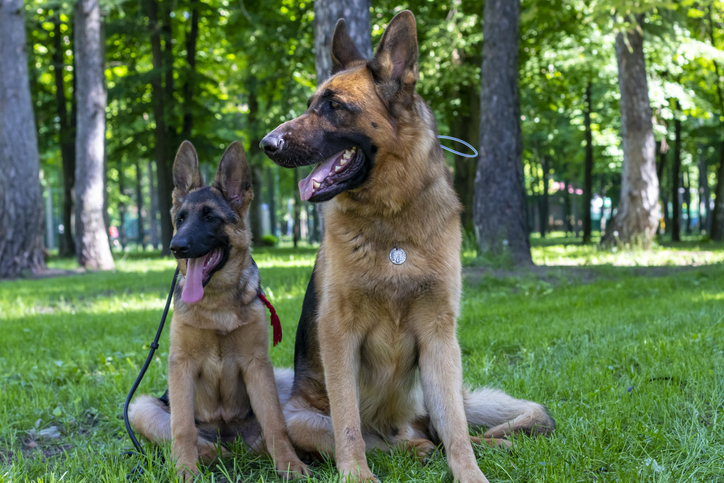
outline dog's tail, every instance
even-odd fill
[[[274,372],[276,384],[279,395],[281,405],[284,406],[290,398],[294,379],[294,370],[287,368],[274,368]]]
[[[514,398],[502,391],[490,388],[482,388],[474,390],[464,390],[464,404],[467,421],[471,426],[483,426],[491,428],[485,433],[485,437],[501,438],[508,434],[522,432],[531,435],[548,435],[554,431],[556,423],[544,406],[534,402]]]

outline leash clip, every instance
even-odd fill
[[[438,138],[441,139],[456,141],[464,145],[472,150],[475,154],[468,154],[457,151],[445,146],[441,144],[442,149],[446,150],[454,154],[467,158],[474,158],[478,156],[478,151],[470,144],[460,139],[450,136],[438,135]]]

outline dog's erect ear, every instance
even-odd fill
[[[228,202],[238,211],[242,211],[246,209],[253,198],[253,194],[251,184],[251,171],[246,159],[245,152],[242,144],[238,141],[234,141],[226,150],[222,158],[216,173],[213,186],[220,191]]]
[[[353,41],[347,30],[345,20],[340,17],[336,24],[331,43],[332,75],[349,67],[355,62],[364,61],[365,59]]]
[[[408,9],[396,15],[390,22],[378,45],[374,58],[368,62],[368,67],[371,71],[377,84],[378,91],[382,98],[388,101],[392,101],[396,98],[403,100],[414,92],[415,86],[418,79],[418,48],[415,17]]]
[[[174,189],[172,194],[174,207],[178,207],[189,192],[203,186],[203,182],[199,168],[199,163],[197,153],[193,145],[188,141],[184,141],[179,148],[174,161],[173,168],[173,175]]]

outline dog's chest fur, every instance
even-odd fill
[[[459,227],[456,214],[450,217],[449,224],[441,223],[444,229],[411,238],[404,227],[378,219],[350,221],[348,216],[331,212],[317,268],[320,272],[321,296],[337,302],[332,309],[341,311],[335,323],[351,323],[347,330],[361,333],[359,383],[361,420],[368,429],[387,436],[397,431],[404,431],[406,424],[425,414],[422,389],[418,370],[419,340],[422,320],[414,314],[435,312],[437,300],[459,297],[460,276],[459,257]],[[406,251],[407,260],[399,265],[393,264],[388,255],[396,245]],[[341,217],[348,218],[342,224]]]
[[[197,387],[195,399],[195,417],[198,422],[215,423],[226,426],[233,426],[253,416],[241,369],[242,361],[245,356],[242,352],[244,332],[248,324],[257,324],[259,320],[264,318],[263,308],[259,302],[243,305],[239,302],[233,305],[227,303],[215,304],[212,296],[193,306],[179,304],[175,309],[172,325],[170,357],[178,355],[187,359],[197,376]]]

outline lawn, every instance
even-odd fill
[[[724,252],[721,246],[690,241],[645,252],[613,252],[577,245],[572,239],[534,240],[534,258],[540,267],[527,272],[508,268],[484,269],[466,250],[466,282],[459,328],[466,383],[472,386],[488,385],[546,404],[559,426],[550,439],[518,437],[513,451],[475,448],[481,469],[492,482],[701,482],[724,481]],[[137,464],[146,468],[137,481],[176,481],[170,465],[122,455],[130,446],[121,417],[123,401],[144,360],[160,317],[174,266],[173,261],[136,255],[117,260],[116,273],[98,273],[0,283],[0,481],[122,482]],[[270,352],[276,366],[292,366],[295,329],[314,256],[313,249],[284,249],[255,251],[266,292],[278,311],[284,328],[284,341]],[[371,455],[370,466],[383,481],[453,481],[443,456],[438,455],[424,468],[405,453]],[[203,481],[278,481],[270,460],[238,449],[238,457],[204,470]],[[160,394],[166,387],[167,332],[139,392]],[[314,464],[311,481],[336,481],[333,463]],[[72,268],[68,262],[52,262],[55,267]]]

